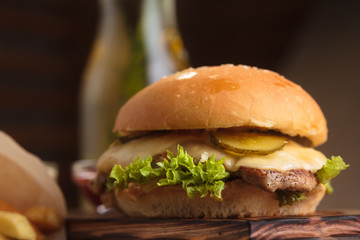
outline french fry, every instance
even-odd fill
[[[1,234],[0,235],[0,240],[11,240],[5,236]]]
[[[13,238],[19,239],[23,239],[32,240],[36,239],[36,233],[33,228],[31,224],[25,216],[15,212],[1,211],[0,212],[0,234]]]
[[[9,224],[15,225],[19,224],[19,217],[26,220],[30,224],[30,228],[32,228],[35,233],[35,237],[30,240],[45,240],[46,238],[43,233],[47,233],[55,231],[61,228],[62,224],[62,220],[59,214],[53,209],[49,207],[45,207],[41,206],[33,207],[26,209],[24,213],[15,208],[8,203],[4,201],[0,200],[0,240],[7,240],[18,239],[12,235],[8,235],[8,233],[4,233],[1,229],[5,229],[9,230]],[[19,230],[23,231],[23,227],[20,222]],[[1,212],[5,212],[5,216],[1,215]],[[16,214],[10,214],[14,212]],[[27,214],[28,216],[24,215]],[[21,234],[17,235],[20,236]]]
[[[56,231],[60,229],[63,223],[61,216],[52,208],[43,206],[35,206],[29,208],[24,211],[24,215],[33,223],[38,227],[41,232],[47,233]]]
[[[46,238],[44,234],[40,232],[40,231],[37,226],[33,223],[31,223],[32,226],[36,234],[36,236],[35,240],[46,240]]]
[[[0,200],[0,211],[5,211],[9,212],[22,213],[17,209],[13,207],[13,206],[8,203],[4,201]],[[44,235],[40,232],[38,228],[35,224],[30,222],[36,234],[36,236],[35,240],[44,240],[46,239]],[[1,234],[0,235],[0,240],[12,240],[7,237]]]

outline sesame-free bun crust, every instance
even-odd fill
[[[239,179],[227,182],[222,193],[223,201],[217,201],[208,196],[203,198],[197,197],[190,199],[180,185],[160,187],[156,188],[148,193],[144,193],[136,184],[131,184],[129,189],[115,192],[115,199],[120,210],[127,215],[131,217],[176,218],[231,218],[283,216],[296,215],[304,215],[313,214],[325,193],[325,185],[319,184],[311,191],[305,194],[308,199],[297,202],[292,205],[285,205],[279,208],[279,202],[277,199],[277,194],[265,191],[251,184],[249,184]]]
[[[274,130],[292,136],[304,137],[310,140],[315,147],[327,141],[327,128],[325,118],[320,108],[311,96],[298,85],[288,80],[275,72],[241,65],[220,65],[222,66],[193,68],[178,72],[170,76],[164,77],[157,82],[145,88],[129,100],[120,110],[113,130],[124,135],[139,131],[193,129],[208,129],[238,127],[254,127]]]

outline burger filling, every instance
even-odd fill
[[[98,164],[99,171],[96,184],[98,191],[103,192],[113,189],[122,190],[128,188],[130,184],[137,184],[145,191],[151,191],[153,188],[180,184],[190,198],[199,196],[204,197],[208,195],[217,200],[222,200],[221,193],[225,187],[225,182],[240,179],[267,191],[278,193],[279,205],[290,204],[307,198],[303,193],[308,192],[315,188],[317,184],[322,183],[327,187],[328,192],[333,192],[329,181],[348,166],[342,161],[341,157],[333,157],[329,160],[320,152],[312,148],[304,146],[293,139],[275,133],[232,129],[212,131],[171,131],[147,135],[113,145],[100,157]]]

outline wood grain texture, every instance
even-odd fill
[[[220,239],[248,239],[249,233],[249,226],[248,222],[239,220],[193,220],[185,219],[177,220],[173,219],[169,220],[135,220],[113,219],[94,219],[90,220],[68,221],[67,227],[68,237],[69,240],[76,240],[85,239],[89,240],[106,239]]]
[[[280,219],[270,219],[255,221],[251,221],[250,225],[251,239],[293,239],[316,238],[333,238],[337,239],[339,238],[360,237],[360,216],[331,216],[325,217],[316,216],[308,218]]]
[[[141,219],[81,217],[71,216],[66,223],[67,231],[67,236],[69,240],[126,239],[219,239],[223,240],[228,239],[307,239],[309,238],[344,239],[360,238],[360,216],[359,212],[348,213],[332,212],[323,212],[312,216],[272,218],[254,218],[241,220],[235,219],[218,220],[202,219]]]

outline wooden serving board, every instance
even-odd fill
[[[219,239],[223,240],[230,239],[311,239],[317,238],[328,239],[355,239],[360,238],[360,211],[352,211],[350,212],[320,212],[315,215],[299,217],[262,218],[236,219],[133,219],[106,217],[87,217],[73,216],[68,219],[66,224],[68,240],[133,239]]]

